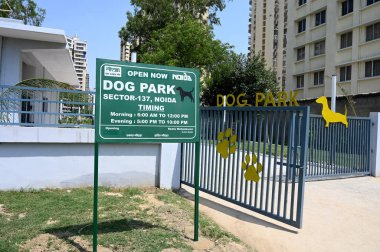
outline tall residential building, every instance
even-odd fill
[[[337,77],[337,95],[353,95],[380,92],[380,0],[375,0],[297,0],[294,4],[289,5],[288,16],[292,18],[288,23],[288,38],[287,51],[287,73],[286,90],[299,90],[298,97],[308,99],[324,96],[331,97],[331,78],[334,73]]]
[[[74,37],[66,37],[67,41],[68,48],[70,52],[76,73],[80,84],[77,88],[77,89],[85,91],[89,91],[89,83],[86,82],[88,81],[87,74],[88,73],[87,66],[87,42],[83,41],[82,41],[76,36],[72,36]]]
[[[120,49],[120,59],[121,61],[125,61],[130,62],[131,60],[131,44],[128,42],[123,41],[125,40],[121,40]]]
[[[287,16],[288,0],[250,0],[250,7],[249,30],[250,35],[249,40],[249,47],[248,49],[250,53],[261,53],[265,59],[268,67],[273,69],[277,76],[277,80],[281,87],[285,84],[286,72],[285,63],[286,65],[286,50],[285,50],[287,41],[286,37],[287,31]]]

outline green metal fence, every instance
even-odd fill
[[[200,190],[241,206],[301,229],[304,189],[304,179],[307,154],[309,107],[270,107],[216,108],[201,108],[201,141]],[[183,143],[182,148],[182,158],[181,183],[194,186],[194,168],[195,144]],[[243,169],[250,165],[258,167],[259,163],[262,167],[262,171],[258,173],[261,179],[257,182],[247,180],[244,174],[248,171]],[[217,150],[225,139],[231,152],[225,160]],[[236,140],[226,131],[229,127],[236,136]],[[254,154],[258,162],[252,162]],[[218,134],[225,131],[224,137]],[[246,155],[251,158],[247,163]]]
[[[48,127],[61,127],[72,128],[74,127],[89,128],[94,128],[94,92],[89,92],[74,90],[29,87],[21,86],[10,86],[0,85],[0,125],[7,126],[11,126]]]
[[[309,145],[308,154],[308,166],[306,172],[306,179],[310,180],[332,178],[352,176],[362,176],[370,174],[370,131],[371,123],[370,118],[350,117],[348,119],[349,128],[347,128],[342,124],[332,124],[326,129],[324,120],[321,116],[311,115],[310,120]]]

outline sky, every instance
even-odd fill
[[[109,0],[105,1],[95,0],[34,0],[39,7],[46,9],[46,15],[42,26],[51,28],[62,29],[69,36],[77,35],[82,40],[87,41],[88,50],[87,54],[88,58],[88,69],[90,76],[90,87],[92,90],[95,86],[95,66],[96,58],[101,58],[119,60],[120,54],[120,40],[117,33],[126,22],[126,11],[133,11],[128,0]],[[248,32],[249,4],[249,0],[235,0],[227,3],[227,8],[219,14],[221,21],[221,25],[214,28],[216,38],[223,42],[233,45],[236,53],[248,53]]]

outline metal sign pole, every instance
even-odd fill
[[[194,216],[194,241],[198,241],[198,237],[199,237],[198,233],[199,225],[199,170],[200,150],[200,143],[198,140],[195,144],[195,163],[194,176],[195,184],[194,182],[195,188],[195,197]]]
[[[97,244],[98,224],[98,144],[95,140],[95,146],[94,165],[94,191],[93,210],[93,251],[96,252],[97,252]]]

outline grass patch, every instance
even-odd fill
[[[55,251],[82,251],[91,250],[92,238],[92,215],[93,191],[90,187],[81,189],[61,190],[29,190],[0,192],[0,251],[14,252],[30,250],[34,247],[24,247],[31,241],[45,234],[44,246]],[[123,189],[99,188],[99,231],[98,235],[99,245],[115,251],[160,251],[166,248],[176,248],[182,251],[192,251],[189,241],[181,231],[181,225],[176,226],[176,220],[192,222],[193,209],[189,202],[175,193],[168,191],[156,189],[153,193],[137,188]],[[222,230],[212,221],[201,214],[200,221],[201,234],[213,240],[239,241],[230,234]],[[152,203],[149,199],[151,197],[161,204]]]

